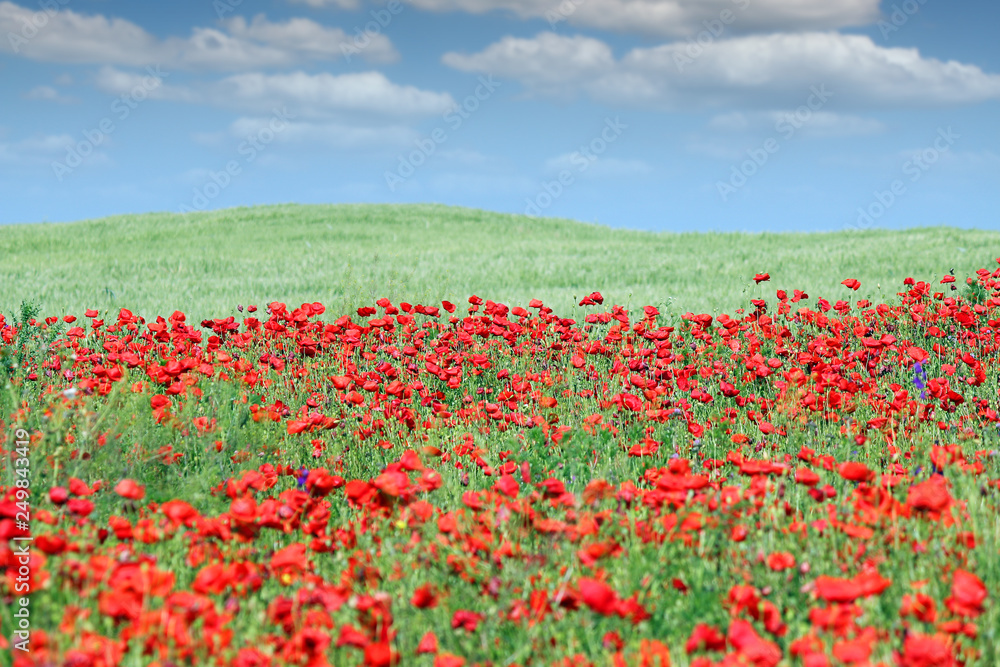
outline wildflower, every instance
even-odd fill
[[[914,373],[913,382],[917,389],[921,390],[920,396],[921,400],[926,400],[926,385],[928,378],[925,370],[921,362],[914,363],[913,369]]]

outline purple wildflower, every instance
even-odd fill
[[[913,383],[917,388],[921,390],[920,396],[921,400],[926,400],[926,394],[925,389],[928,378],[925,370],[920,362],[916,362],[913,367],[914,373]]]

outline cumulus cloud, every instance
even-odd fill
[[[572,26],[671,37],[691,35],[705,29],[705,24],[726,19],[724,30],[739,33],[830,29],[871,24],[879,18],[879,0],[700,0],[696,3],[689,0],[409,0],[413,6],[430,11],[459,11],[480,14],[496,10],[505,10],[525,19],[531,18],[548,20],[554,27],[565,22]]]
[[[333,60],[342,57],[344,45],[358,50],[368,62],[388,63],[398,60],[399,55],[388,38],[381,33],[373,34],[366,33],[363,40],[359,40],[359,44],[364,44],[363,50],[354,44],[354,38],[338,28],[326,28],[315,22],[304,18],[295,18],[283,23],[270,22],[262,15],[258,15],[249,23],[242,17],[235,17],[226,23],[227,30],[232,36],[249,41],[262,43],[291,52],[296,52],[312,58]]]
[[[973,65],[922,57],[916,48],[886,48],[876,45],[869,37],[832,32],[782,33],[717,40],[694,52],[689,42],[676,42],[648,48],[635,48],[616,60],[609,46],[600,40],[584,36],[564,37],[547,31],[529,39],[506,37],[476,54],[446,53],[442,62],[460,71],[486,72],[521,82],[532,95],[570,98],[581,95],[609,105],[679,110],[739,105],[760,108],[795,108],[806,100],[812,86],[825,86],[832,94],[832,106],[845,107],[947,106],[975,103],[1000,97],[1000,75],[990,74]]]
[[[339,28],[325,27],[309,19],[294,18],[284,22],[271,22],[261,15],[248,22],[240,16],[223,23],[224,29],[195,27],[188,38],[174,37],[159,39],[135,24],[123,19],[81,14],[68,9],[46,13],[2,0],[0,4],[0,33],[9,37],[0,41],[0,53],[13,53],[30,59],[47,62],[136,66],[157,64],[168,68],[233,71],[290,66],[307,60],[335,60],[343,57],[345,49],[372,62],[389,62],[399,58],[389,39],[381,34],[372,35],[363,49],[358,49],[353,37]]]
[[[268,113],[275,108],[287,108],[294,114],[303,118],[364,117],[374,114],[384,117],[412,117],[441,114],[456,105],[450,94],[427,91],[411,86],[395,84],[383,74],[375,71],[335,75],[327,73],[310,74],[297,71],[288,73],[268,74],[257,72],[232,75],[215,82],[186,85],[163,84],[149,91],[150,98],[197,104],[203,104],[253,113]],[[95,79],[99,88],[113,95],[127,94],[137,86],[143,85],[144,76],[105,66]]]
[[[235,75],[213,85],[212,90],[224,100],[231,100],[236,104],[248,107],[261,106],[268,107],[278,102],[302,108],[309,115],[319,115],[339,111],[368,113],[373,112],[388,116],[428,115],[442,113],[456,104],[449,94],[421,90],[415,87],[395,84],[379,71],[336,75],[327,73],[311,74],[296,72],[269,75],[260,73],[251,73]]]

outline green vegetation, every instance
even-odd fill
[[[31,537],[27,564],[9,548],[0,560],[0,665],[218,665],[222,667],[545,665],[786,665],[867,664],[996,666],[1000,635],[1000,406],[997,401],[1000,234],[944,229],[811,235],[650,234],[442,207],[283,207],[223,211],[191,217],[152,215],[76,223],[0,228],[0,309],[8,326],[0,328],[0,547]],[[275,300],[290,304],[207,329],[178,317],[143,324],[121,307],[145,316],[183,311],[196,320]],[[759,296],[772,302],[730,319],[677,318],[678,311],[737,310]],[[31,657],[21,660],[13,630],[31,625]],[[527,309],[485,303],[447,313],[472,293]],[[806,289],[811,298],[774,304],[775,290]],[[605,293],[603,305],[573,305],[593,289]],[[926,282],[895,296],[907,274]],[[954,268],[954,291],[937,281]],[[858,293],[839,283],[847,277],[862,281]],[[826,309],[817,297],[853,302]],[[77,314],[72,323],[40,316]]]
[[[0,227],[0,312],[15,313],[22,299],[38,299],[45,315],[95,307],[103,311],[125,307],[147,317],[180,309],[195,319],[233,315],[237,304],[283,301],[291,305],[319,301],[338,312],[381,298],[431,303],[446,299],[461,303],[473,292],[518,305],[538,297],[561,312],[592,291],[601,291],[610,303],[669,305],[681,312],[730,312],[747,304],[755,272],[768,271],[773,279],[761,292],[773,297],[773,288],[804,289],[812,296],[846,298],[839,281],[852,276],[863,282],[857,297],[894,294],[905,276],[927,279],[955,270],[958,277],[992,264],[1000,249],[1000,233],[939,228],[821,234],[660,234],[621,230],[557,219],[539,219],[438,205],[365,205],[309,206],[287,205],[233,209],[183,216],[175,214],[124,216],[67,224],[41,224]]]

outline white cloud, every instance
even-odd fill
[[[345,10],[350,10],[357,9],[359,5],[358,0],[289,0],[293,4],[303,4],[315,8],[321,8],[331,6]]]
[[[875,119],[823,111],[819,111],[811,114],[809,118],[802,126],[802,135],[820,137],[840,137],[867,136],[882,133],[885,129],[885,124]],[[777,111],[767,114],[770,125],[774,127],[787,120],[794,111]]]
[[[583,36],[563,37],[550,32],[544,32],[532,39],[506,37],[477,54],[467,55],[450,52],[442,56],[442,62],[451,67],[465,71],[476,71],[519,80],[531,90],[550,96],[571,95],[593,83],[593,76],[612,76],[617,66],[610,46],[599,40]]]
[[[291,122],[286,128],[276,135],[276,141],[344,149],[408,146],[421,135],[413,129],[400,125],[372,126],[357,126],[335,123]],[[252,117],[243,117],[238,119],[230,126],[229,131],[232,136],[240,139],[256,134],[270,123],[270,118]]]
[[[164,82],[164,78],[154,77],[155,70],[145,73],[128,72],[111,67],[105,66],[100,69],[93,80],[99,90],[112,95],[130,95],[140,87],[145,93],[145,97],[156,100],[165,100],[195,103],[200,102],[200,97],[191,89],[179,86],[172,86]],[[161,72],[164,76],[169,77],[169,73]]]
[[[555,27],[565,22],[574,26],[661,36],[686,36],[698,33],[706,28],[706,21],[722,28],[723,34],[805,30],[822,30],[871,24],[879,17],[879,0],[561,0],[409,0],[417,8],[432,11],[461,11],[478,14],[496,10],[505,10],[525,19],[532,18],[547,20]]]
[[[244,18],[236,17],[225,23],[229,33],[235,37],[266,44],[292,52],[297,52],[316,59],[337,59],[343,55],[342,46],[346,45],[359,51],[370,62],[388,63],[398,60],[399,55],[388,38],[383,34],[365,34],[363,50],[354,44],[354,38],[338,28],[326,28],[311,20],[300,18],[294,18],[284,23],[274,23],[269,21],[262,15],[258,15],[248,24]]]
[[[825,86],[832,94],[833,107],[947,106],[975,103],[1000,97],[1000,75],[985,73],[977,66],[922,57],[917,49],[879,47],[868,36],[816,32],[793,34],[758,35],[715,41],[692,60],[688,42],[671,43],[649,48],[635,48],[617,60],[604,42],[588,37],[564,37],[546,31],[531,39],[506,37],[476,54],[446,53],[442,62],[461,71],[483,72],[520,81],[533,95],[571,97],[581,94],[608,105],[683,110],[700,107],[739,105],[761,108],[796,108],[807,100],[812,86]]]
[[[233,71],[290,66],[307,60],[334,60],[343,57],[342,45],[357,50],[359,56],[374,62],[389,62],[399,57],[388,38],[381,34],[374,35],[364,49],[357,49],[352,37],[339,28],[328,28],[308,19],[294,18],[282,23],[270,22],[263,16],[257,16],[248,24],[244,18],[233,18],[224,24],[226,30],[196,26],[188,38],[172,37],[161,40],[128,20],[95,15],[83,15],[68,9],[47,14],[3,0],[0,4],[0,33],[9,37],[0,41],[0,53],[13,53],[35,60],[49,62],[138,66],[156,64],[166,68],[225,70]],[[46,22],[35,30],[25,32],[24,26],[36,15],[47,16]]]
[[[404,116],[442,114],[456,104],[449,94],[424,91],[415,87],[395,84],[379,71],[336,75],[327,73],[311,74],[296,72],[268,75],[260,73],[250,73],[231,76],[212,86],[216,93],[242,107],[269,107],[280,103],[302,109],[304,114],[321,116],[333,112],[345,112],[376,113],[388,116]]]
[[[7,37],[0,41],[0,51],[22,55],[29,58],[51,62],[90,63],[110,62],[131,64],[146,54],[159,51],[162,47],[158,40],[133,23],[120,19],[109,19],[100,15],[86,16],[67,10],[50,13],[4,1],[0,3],[0,33]],[[36,15],[47,17],[45,21],[34,22]]]
[[[76,102],[76,98],[62,95],[58,90],[51,86],[41,85],[33,88],[22,95],[25,99],[51,102],[59,104],[68,104]]]
[[[286,107],[295,117],[328,119],[336,117],[364,117],[374,114],[384,117],[414,117],[445,113],[456,104],[448,93],[438,93],[393,83],[384,74],[375,71],[335,75],[327,73],[310,74],[298,71],[278,74],[267,74],[256,72],[232,75],[219,81],[188,86],[161,85],[149,94],[153,98],[221,107],[252,113],[269,113],[276,107]],[[110,68],[102,68],[97,78],[98,87],[111,94],[125,94],[141,82],[142,76]]]
[[[38,135],[29,137],[16,142],[0,142],[0,165],[13,165],[18,167],[29,166],[50,166],[53,161],[64,159],[69,148],[82,141],[82,137],[75,138],[68,134]],[[110,160],[106,153],[99,150],[92,150],[84,159],[88,165],[109,164]]]
[[[877,134],[885,130],[884,124],[874,119],[825,111],[816,111],[804,116],[805,120],[800,121],[802,135],[820,137],[838,137],[861,136]],[[708,123],[708,128],[715,131],[734,133],[738,132],[769,130],[776,131],[783,121],[791,122],[790,117],[794,117],[796,110],[783,110],[781,111],[746,112],[739,111],[719,114],[711,118]]]

